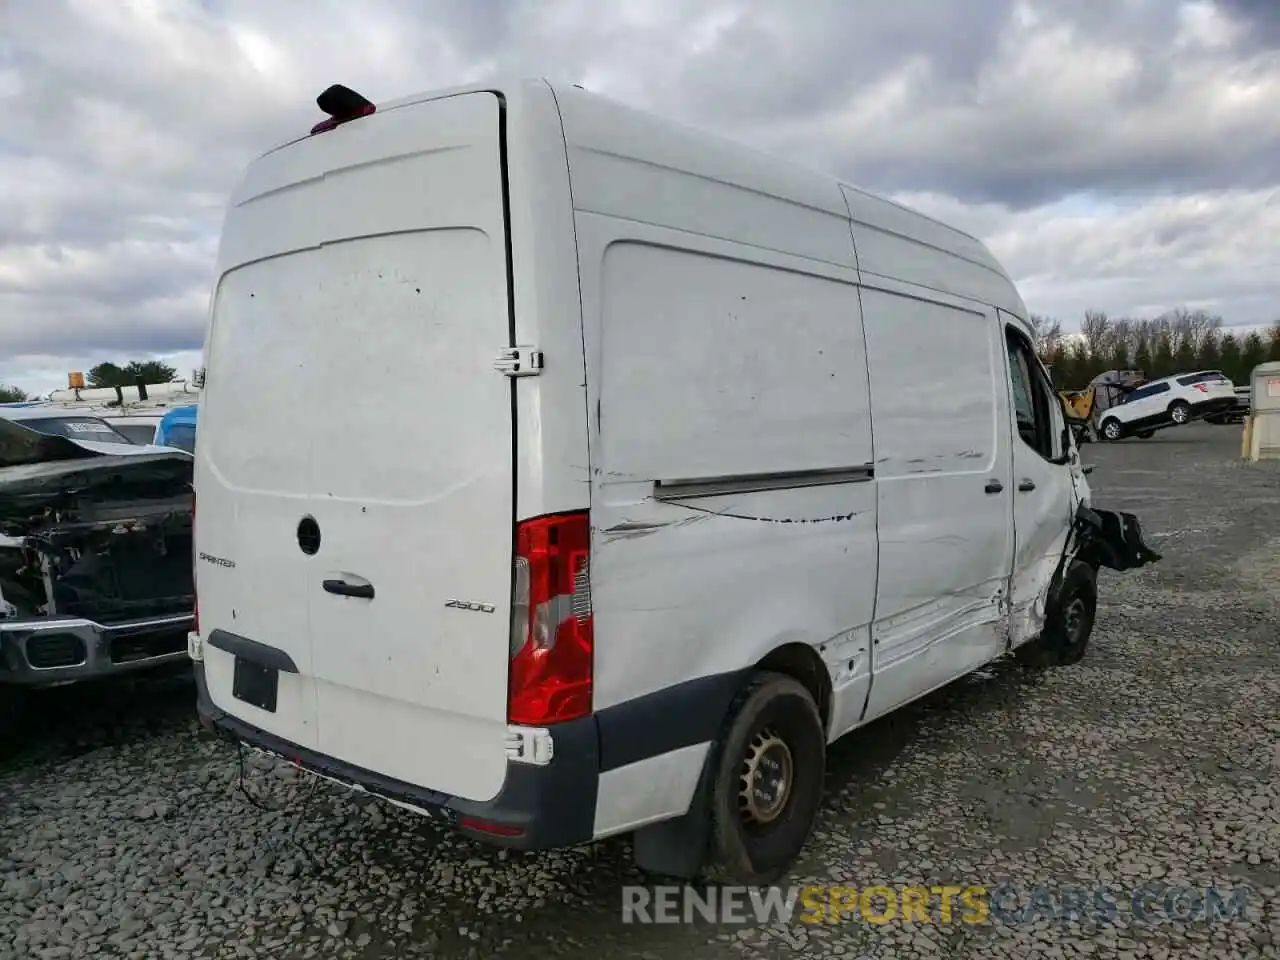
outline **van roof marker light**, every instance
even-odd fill
[[[376,108],[373,103],[358,93],[340,84],[334,84],[329,87],[316,98],[316,103],[329,118],[316,124],[311,131],[312,135],[330,130],[343,123],[375,113]]]

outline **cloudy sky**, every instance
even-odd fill
[[[344,82],[377,101],[499,73],[544,74],[725,134],[905,201],[981,236],[1007,265],[1032,311],[1059,316],[1071,328],[1086,307],[1143,315],[1181,304],[1212,309],[1234,324],[1265,324],[1280,315],[1280,0],[612,0],[0,0],[0,380],[41,392],[65,384],[65,372],[98,362],[164,356],[185,372],[198,362],[222,205],[246,161],[318,120],[313,97],[332,81]]]

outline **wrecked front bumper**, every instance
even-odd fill
[[[0,682],[30,686],[50,686],[88,679],[126,674],[184,662],[187,658],[187,635],[194,625],[194,614],[182,614],[134,620],[107,625],[79,617],[34,617],[0,620]]]
[[[1077,549],[1076,558],[1097,567],[1103,567],[1122,572],[1139,568],[1161,560],[1162,556],[1147,543],[1139,519],[1132,513],[1112,511],[1080,504],[1077,509],[1074,526]]]

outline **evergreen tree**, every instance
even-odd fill
[[[1222,338],[1217,330],[1210,330],[1205,335],[1196,359],[1196,365],[1199,369],[1206,370],[1220,369],[1222,361]]]
[[[1135,367],[1145,372],[1147,376],[1152,376],[1153,364],[1153,358],[1150,341],[1145,332],[1140,330],[1138,334],[1136,347],[1133,359]]]
[[[1220,350],[1219,369],[1234,382],[1239,382],[1243,378],[1247,378],[1247,374],[1242,374],[1241,349],[1239,342],[1233,333],[1227,332],[1221,339]]]
[[[1176,365],[1173,340],[1169,331],[1165,328],[1156,337],[1151,369],[1147,372],[1147,376],[1153,379],[1164,377],[1172,374]]]
[[[1197,352],[1191,338],[1184,334],[1178,337],[1174,349],[1172,369],[1170,373],[1181,373],[1193,370],[1197,364]]]
[[[1267,359],[1267,345],[1260,333],[1256,330],[1249,333],[1245,338],[1241,347],[1240,368],[1240,375],[1229,374],[1237,385],[1248,385],[1253,368]]]

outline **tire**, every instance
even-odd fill
[[[1036,668],[1058,667],[1078,663],[1085,656],[1095,620],[1097,600],[1096,572],[1094,568],[1080,561],[1074,561],[1062,581],[1046,614],[1045,625],[1040,636],[1016,649],[1015,656],[1023,665]]]
[[[1108,442],[1113,442],[1117,441],[1123,437],[1123,428],[1119,421],[1114,418],[1105,418],[1100,425],[1099,433],[1102,438]]]
[[[1171,419],[1175,424],[1180,425],[1186,424],[1190,419],[1190,407],[1185,401],[1175,401],[1168,407],[1168,412]]]
[[[1135,435],[1140,439],[1149,439],[1154,436],[1156,431],[1150,430],[1139,432]]]
[[[798,858],[812,830],[821,801],[825,773],[826,741],[824,725],[811,693],[795,679],[782,674],[761,672],[751,679],[736,700],[712,758],[714,775],[710,795],[711,840],[704,875],[713,882],[754,886],[771,884],[787,873]],[[750,799],[744,787],[748,776],[758,777],[772,765],[786,785],[773,791],[761,783]]]

